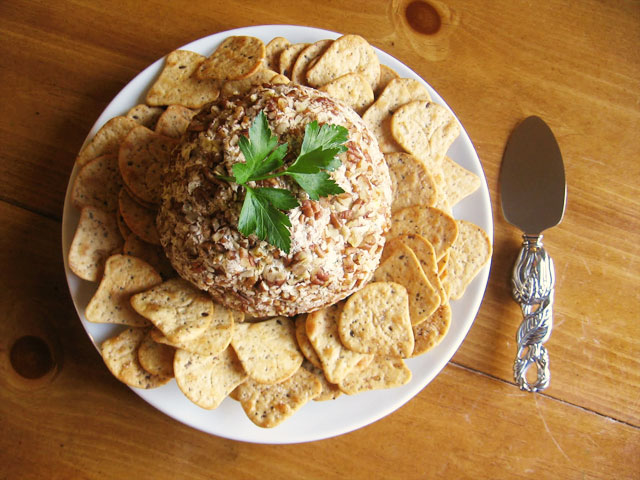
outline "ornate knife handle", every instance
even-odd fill
[[[553,261],[547,254],[542,245],[542,235],[523,235],[524,241],[513,269],[512,284],[513,298],[520,304],[524,318],[517,332],[518,351],[514,366],[514,378],[522,390],[533,392],[544,390],[549,385],[550,377],[548,352],[542,344],[549,338],[552,327],[552,314],[555,280]],[[526,378],[528,368],[533,365],[537,367],[537,381],[531,385]]]

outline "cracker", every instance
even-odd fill
[[[396,78],[399,78],[399,74],[391,68],[383,64],[380,64],[380,75],[377,83],[373,90],[375,98],[378,98],[382,92],[391,81]]]
[[[435,181],[424,164],[413,156],[406,153],[397,152],[385,154],[385,159],[389,168],[392,187],[392,202],[391,209],[392,213],[406,207],[420,204],[430,206],[434,205],[438,196]]]
[[[307,69],[311,63],[322,55],[333,42],[333,40],[326,39],[315,42],[303,48],[297,56],[293,65],[291,68],[291,81],[303,85],[307,85],[306,76]]]
[[[226,97],[247,93],[253,86],[271,83],[273,78],[280,75],[275,71],[264,69],[260,69],[250,76],[246,78],[238,80],[233,80],[225,82],[221,91],[222,95]]]
[[[312,399],[315,401],[324,401],[333,400],[339,397],[342,393],[338,385],[328,382],[321,367],[317,367],[307,360],[305,360],[301,366],[314,375],[320,383],[322,387],[322,392]]]
[[[130,109],[127,113],[126,116],[133,119],[138,123],[150,129],[154,129],[159,118],[164,113],[164,109],[160,107],[152,107],[145,104],[138,104]]]
[[[81,211],[77,227],[69,251],[69,267],[77,276],[85,280],[92,281],[99,280],[103,272],[106,259],[112,254],[120,250],[123,244],[123,240],[118,229],[115,215],[94,207],[84,207]]]
[[[120,144],[132,128],[134,128],[139,125],[134,119],[124,116],[117,116],[106,122],[97,132],[94,136],[80,152],[76,159],[76,166],[82,167],[91,160],[99,156],[107,154],[117,154]]]
[[[373,355],[354,352],[348,349],[341,343],[337,323],[340,317],[342,309],[342,304],[336,304],[308,314],[306,322],[307,335],[321,362],[322,368],[328,381],[332,383],[337,384],[354,368],[359,364],[367,364],[373,359]]]
[[[450,206],[454,206],[460,201],[477,190],[481,184],[480,178],[474,173],[461,166],[449,157],[445,156],[442,162],[442,174],[443,181],[439,193],[441,197],[446,198]]]
[[[414,343],[412,327],[409,311],[409,298],[406,288],[399,284],[390,282],[373,282],[352,294],[346,301],[338,322],[338,330],[342,343],[351,350],[362,353],[407,357],[413,350]]]
[[[440,303],[439,295],[429,282],[422,269],[416,256],[410,248],[401,243],[395,245],[386,258],[380,265],[373,275],[373,282],[393,282],[398,283],[406,288],[409,298],[409,312],[411,324],[415,325],[421,322],[435,311]]]
[[[306,315],[299,315],[295,320],[296,334],[296,338],[298,345],[306,360],[310,362],[315,367],[322,368],[322,364],[309,339],[306,332]]]
[[[418,100],[407,103],[396,110],[391,119],[391,131],[394,138],[404,149],[426,163],[429,169],[431,164],[440,165],[444,158],[447,151],[453,142],[460,135],[460,127],[455,117],[447,108],[427,100]]]
[[[198,289],[184,279],[178,277],[166,281],[147,290],[132,296],[130,301],[133,308],[141,315],[152,322],[169,340],[177,344],[194,339],[204,333],[212,321],[214,306],[212,299],[208,294]]]
[[[166,136],[160,135],[141,125],[130,131],[120,146],[118,157],[118,162],[123,181],[132,193],[145,204],[159,204],[162,187],[162,174],[169,162],[171,151],[177,144],[177,140]]]
[[[223,41],[210,56],[203,61],[196,71],[196,77],[200,79],[211,79],[221,82],[245,78],[253,74],[260,68],[265,57],[265,44],[258,38],[250,36],[230,36]]]
[[[357,73],[349,73],[334,80],[319,88],[319,90],[325,92],[335,99],[339,100],[346,104],[361,115],[372,103],[374,98],[373,91],[370,85],[362,75]]]
[[[127,226],[121,213],[120,210],[119,203],[118,206],[118,210],[116,216],[117,225],[120,232],[123,238],[126,240],[132,233],[131,229]]]
[[[118,193],[122,187],[122,180],[119,172],[117,155],[113,154],[106,154],[95,158],[86,163],[79,171],[74,181],[71,194],[71,200],[74,206],[79,209],[85,206],[91,206],[99,208],[109,212],[116,212],[118,209]]]
[[[362,117],[376,137],[378,141],[382,153],[397,152],[402,151],[402,146],[397,143],[392,134],[391,127],[392,114],[402,106],[414,100],[430,100],[430,96],[426,87],[420,82],[414,79],[398,78],[390,81],[376,100],[365,112]]]
[[[422,236],[427,239],[434,249],[438,260],[447,252],[455,240],[458,233],[458,228],[455,219],[443,211],[432,207],[418,205],[404,208],[396,212],[392,215],[391,228],[387,234],[387,238],[391,238],[405,234],[410,234],[414,233]]]
[[[321,393],[322,387],[315,375],[300,367],[294,374],[287,379],[277,384],[269,385],[262,384],[250,378],[245,382],[239,385],[233,394],[241,405],[249,419],[255,424],[264,428],[271,428],[278,425],[291,416],[303,406]]]
[[[201,408],[210,409],[216,409],[228,395],[233,390],[247,379],[247,375],[232,348],[227,348],[218,354],[204,356],[191,353],[184,350],[177,350],[173,365],[177,385],[184,395]]]
[[[311,44],[307,43],[296,43],[290,45],[283,50],[280,55],[279,60],[279,67],[278,69],[279,73],[291,79],[291,72],[296,59],[300,52],[305,48]]]
[[[265,45],[265,57],[263,62],[264,68],[275,71],[279,71],[280,60],[280,56],[284,49],[291,45],[290,41],[283,37],[275,37]]]
[[[167,55],[164,66],[158,78],[151,87],[146,96],[146,103],[152,106],[164,106],[178,104],[190,108],[200,108],[206,104],[217,99],[219,95],[219,86],[215,80],[203,80],[196,78],[193,74],[206,57],[194,52],[183,50],[176,50]]]
[[[414,348],[411,357],[421,355],[434,347],[442,341],[449,329],[451,321],[451,309],[449,303],[444,303],[429,317],[424,321],[413,327],[413,331],[415,340]]]
[[[458,235],[450,250],[450,257],[447,266],[447,275],[444,282],[447,286],[449,293],[451,299],[458,299],[462,297],[466,288],[489,260],[491,258],[492,250],[491,242],[486,232],[478,226],[470,222],[463,220],[457,220]]]
[[[149,322],[132,308],[130,302],[130,297],[135,294],[148,289],[162,282],[161,277],[152,267],[142,260],[124,255],[117,254],[108,258],[105,264],[104,274],[96,292],[87,305],[85,312],[86,319],[91,322],[121,324],[131,326],[148,326]]]
[[[288,378],[296,372],[303,361],[303,357],[298,348],[295,335],[295,327],[291,319],[284,317],[278,317],[257,323],[243,323],[236,326],[231,343],[248,375],[258,383],[271,384],[280,382]]]
[[[162,278],[166,279],[177,276],[177,274],[165,254],[161,246],[151,244],[144,241],[135,234],[130,233],[127,237],[124,243],[123,250],[123,254],[140,258],[148,263],[159,272]]]
[[[336,39],[307,71],[306,76],[308,85],[318,88],[347,73],[360,73],[373,89],[379,80],[380,72],[380,66],[378,58],[372,46],[362,37],[358,35],[348,34]]]
[[[143,369],[138,360],[138,349],[146,335],[148,329],[134,328],[128,328],[116,336],[104,341],[101,346],[101,352],[105,363],[108,368],[115,377],[122,382],[132,387],[146,389],[156,388],[165,384],[172,378],[169,376],[154,375]]]
[[[119,194],[119,211],[127,227],[136,235],[146,242],[155,245],[160,245],[160,241],[155,222],[155,211],[143,206],[132,198],[124,187]]]
[[[138,349],[138,360],[143,369],[152,374],[165,377],[174,377],[173,362],[176,349],[168,345],[159,343],[154,341],[148,331]]]
[[[155,132],[160,135],[173,138],[180,138],[186,131],[192,119],[196,112],[189,108],[179,105],[170,105],[158,119],[155,128]]]
[[[372,362],[365,366],[354,369],[351,373],[347,375],[339,385],[339,388],[345,393],[349,395],[353,395],[367,391],[392,388],[404,385],[410,381],[412,377],[411,371],[406,365],[402,358],[395,357],[375,356]]]

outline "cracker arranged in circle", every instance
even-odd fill
[[[336,304],[308,314],[306,322],[307,335],[321,362],[322,368],[328,381],[337,385],[357,365],[367,364],[373,359],[373,355],[354,352],[348,349],[342,344],[338,330],[338,323],[342,310],[342,304]]]
[[[219,86],[217,81],[208,79],[202,80],[195,77],[194,73],[206,57],[197,53],[185,50],[176,50],[167,55],[164,66],[158,78],[151,87],[146,96],[146,103],[152,106],[182,105],[188,108],[199,108],[217,99],[219,95]]]
[[[136,235],[146,242],[155,245],[160,245],[160,241],[155,222],[156,212],[142,205],[131,197],[127,190],[123,188],[119,194],[119,211],[127,227]]]
[[[374,98],[373,91],[370,85],[362,75],[357,73],[349,73],[334,80],[319,88],[319,90],[327,93],[333,98],[343,102],[361,115],[372,103]]]
[[[154,131],[158,134],[167,137],[175,138],[179,139],[187,129],[196,111],[181,105],[170,105],[167,108],[157,120]]]
[[[281,75],[277,73],[278,72],[262,68],[250,76],[239,80],[231,80],[224,83],[221,92],[223,96],[228,97],[246,93],[254,86],[268,83],[272,83],[273,79]],[[288,82],[287,78],[284,83]]]
[[[335,40],[331,44],[312,66],[307,69],[306,76],[308,85],[318,88],[343,75],[350,73],[360,73],[373,89],[377,84],[380,74],[380,65],[379,60],[372,46],[361,35],[347,34]]]
[[[310,362],[315,367],[322,368],[322,364],[309,339],[306,332],[306,323],[307,315],[299,315],[295,320],[296,334],[296,338],[298,345],[306,360]]]
[[[174,377],[173,364],[174,357],[176,350],[174,347],[154,341],[149,330],[140,345],[137,352],[139,362],[143,369],[152,374],[165,377]]]
[[[187,398],[202,408],[209,409],[216,409],[228,395],[232,391],[248,378],[236,354],[232,348],[227,348],[216,355],[198,355],[182,350],[177,350],[173,365],[177,385]]]
[[[141,125],[130,131],[121,144],[118,157],[119,168],[124,182],[128,188],[136,197],[146,204],[159,204],[162,187],[162,172],[168,164],[171,152],[177,143],[176,139],[159,134]]]
[[[429,169],[431,162],[440,165],[452,143],[460,135],[460,127],[455,117],[447,108],[427,100],[416,100],[408,103],[398,108],[394,113],[391,119],[391,131],[394,138],[404,149],[426,163]]]
[[[333,43],[333,40],[325,39],[314,42],[302,49],[297,56],[293,65],[291,68],[291,81],[303,85],[307,85],[306,76],[307,69],[312,62],[325,52],[328,47]]]
[[[302,363],[302,367],[314,375],[320,383],[322,387],[322,391],[317,396],[313,398],[313,401],[324,401],[333,400],[339,397],[342,393],[338,385],[332,384],[327,380],[321,367],[314,366],[310,361],[306,360]]]
[[[231,343],[248,375],[258,383],[271,384],[280,382],[288,378],[297,371],[303,360],[303,356],[298,348],[295,335],[295,327],[291,319],[284,317],[275,317],[275,318],[256,323],[243,323],[236,325],[234,334]]]
[[[214,310],[214,303],[208,294],[196,288],[189,282],[179,277],[168,280],[145,291],[132,296],[130,301],[133,308],[141,315],[154,324],[168,339],[177,344],[194,339],[204,333],[212,321]]]
[[[480,178],[474,173],[461,166],[446,155],[442,162],[442,183],[439,187],[439,196],[446,198],[449,205],[453,206],[463,199],[477,190],[481,184]]]
[[[74,206],[79,209],[85,206],[91,206],[99,208],[109,212],[116,212],[118,209],[118,193],[122,187],[122,180],[119,172],[117,155],[113,154],[106,154],[95,158],[86,163],[79,171],[74,181],[71,194],[71,200]]]
[[[154,375],[143,369],[138,360],[138,349],[147,333],[147,329],[137,328],[128,328],[117,335],[103,342],[101,346],[101,354],[106,365],[113,375],[122,382],[132,387],[144,389],[148,389],[160,387],[170,381],[171,377],[167,376]]]
[[[292,69],[296,59],[300,53],[303,49],[310,45],[309,43],[294,43],[286,47],[281,53],[279,57],[279,73],[289,78],[291,78]]]
[[[392,134],[391,125],[392,114],[402,106],[412,101],[419,100],[430,100],[430,96],[426,87],[419,80],[404,78],[395,78],[390,81],[376,100],[365,112],[362,117],[376,137],[378,141],[382,153],[397,152],[402,151],[402,146],[397,143]]]
[[[441,259],[453,244],[458,234],[458,227],[454,218],[450,215],[441,210],[429,206],[416,205],[399,210],[392,215],[391,228],[387,234],[387,238],[391,238],[405,234],[417,234],[422,236],[428,240],[434,248],[437,260]]]
[[[391,68],[383,64],[380,64],[380,75],[377,83],[373,90],[376,98],[380,96],[382,92],[390,82],[394,79],[399,78],[399,74]]]
[[[422,269],[416,256],[412,250],[402,243],[393,246],[388,255],[375,272],[373,276],[373,282],[393,282],[398,283],[406,288],[409,298],[409,312],[411,324],[415,325],[421,322],[435,311],[440,303],[440,298],[438,293],[429,282]]]
[[[90,141],[81,150],[76,159],[76,163],[78,167],[82,167],[91,160],[99,156],[112,153],[117,154],[121,143],[132,128],[134,128],[139,125],[134,119],[124,116],[116,116],[108,121],[101,127]]]
[[[406,207],[420,204],[430,206],[434,206],[439,194],[436,188],[435,180],[429,172],[425,165],[413,156],[409,154],[401,152],[385,153],[385,159],[389,168],[392,187],[392,202],[391,209],[392,213]]]
[[[240,403],[248,418],[255,424],[264,428],[271,428],[278,425],[291,416],[304,405],[319,395],[322,390],[322,385],[315,375],[300,366],[295,373],[281,383],[265,385],[249,378],[235,389],[234,396]]]
[[[462,220],[457,220],[458,231],[458,235],[450,250],[450,256],[447,265],[447,275],[444,281],[448,290],[451,299],[458,299],[462,297],[466,288],[489,260],[491,258],[492,250],[491,242],[486,232],[478,226],[468,221]]]
[[[151,244],[144,241],[135,234],[130,233],[127,237],[124,243],[123,250],[123,254],[140,258],[148,263],[157,270],[164,279],[175,277],[177,274],[165,254],[161,246]]]
[[[433,314],[424,321],[417,325],[413,326],[413,330],[415,342],[413,351],[411,357],[421,355],[434,347],[442,341],[449,329],[451,322],[451,309],[448,302],[442,304]]]
[[[291,45],[290,41],[283,37],[275,37],[265,45],[265,57],[263,63],[265,69],[271,70],[279,72],[280,60],[280,56],[284,49]]]
[[[104,274],[96,292],[87,305],[85,312],[86,319],[91,322],[121,324],[131,326],[148,326],[149,322],[132,308],[130,302],[131,296],[159,284],[162,280],[160,276],[149,264],[137,258],[120,254],[116,254],[108,258],[105,264]]]
[[[106,212],[98,208],[87,206],[82,209],[76,230],[70,247],[68,260],[71,271],[79,277],[92,282],[99,280],[103,273],[105,262],[108,257],[122,248],[123,241],[118,228],[115,213]]]
[[[392,388],[404,385],[410,381],[412,377],[411,371],[406,365],[402,358],[397,357],[377,355],[368,365],[359,367],[353,370],[340,382],[339,387],[343,392],[349,395],[353,395],[367,391]]]
[[[250,36],[230,36],[223,41],[210,56],[205,59],[200,65],[196,71],[197,78],[202,79],[212,79],[221,83],[230,80],[236,80],[248,77],[254,73],[260,68],[265,57],[265,44],[258,38]]]
[[[127,226],[121,213],[119,203],[118,205],[118,209],[116,215],[116,219],[117,225],[121,235],[125,240],[133,233],[129,227]]]
[[[406,357],[410,355],[413,350],[414,344],[413,333],[409,310],[409,297],[406,288],[397,283],[389,282],[372,282],[352,294],[345,303],[338,322],[338,329],[341,341],[350,350],[362,353]]]
[[[133,119],[141,125],[153,130],[154,129],[159,118],[165,110],[160,107],[154,107],[144,104],[138,104],[130,109],[127,113],[126,116]]]

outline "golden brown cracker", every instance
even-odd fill
[[[140,124],[150,129],[154,129],[159,118],[164,113],[164,109],[160,107],[154,107],[144,104],[138,104],[130,109],[127,113],[126,116],[133,119]]]
[[[142,205],[132,198],[126,189],[122,188],[119,194],[119,211],[127,227],[136,235],[146,242],[155,245],[160,245],[160,241],[155,222],[156,212]]]
[[[306,70],[313,61],[321,56],[324,52],[333,42],[333,40],[325,39],[314,42],[302,49],[297,56],[293,65],[291,68],[291,81],[303,85],[307,85],[306,76]]]
[[[139,125],[134,119],[124,116],[116,116],[105,123],[80,152],[76,159],[76,165],[80,168],[91,160],[99,156],[107,154],[117,154],[121,143],[131,129]]]
[[[279,73],[291,79],[291,74],[293,66],[297,57],[301,51],[309,45],[309,43],[295,43],[286,47],[281,53],[279,57],[279,67],[278,69]]]
[[[222,88],[221,93],[223,96],[228,97],[247,93],[253,86],[271,83],[273,79],[280,75],[275,71],[269,70],[264,68],[260,69],[250,76],[239,80],[232,80],[225,82]]]
[[[79,209],[86,206],[91,206],[96,207],[108,212],[117,212],[118,208],[118,194],[122,186],[122,179],[119,171],[117,154],[106,154],[95,158],[87,162],[79,171],[74,181],[71,194],[71,200],[74,206]]]
[[[481,180],[477,175],[461,166],[449,157],[445,156],[442,162],[442,175],[443,181],[440,187],[439,195],[447,200],[448,204],[452,207],[464,198],[476,191],[481,186]]]
[[[440,343],[447,333],[449,329],[451,321],[451,309],[448,302],[442,304],[433,314],[424,321],[417,325],[413,326],[414,339],[415,339],[414,349],[411,355],[413,357],[423,354]]]
[[[181,105],[170,105],[167,108],[158,119],[154,131],[158,134],[167,137],[175,138],[179,139],[187,129],[196,111]]]
[[[409,154],[401,152],[394,152],[385,154],[385,159],[389,168],[392,187],[392,202],[391,209],[392,213],[406,207],[420,204],[430,206],[434,206],[439,195],[434,179],[429,172],[425,165],[413,156]]]
[[[212,79],[221,83],[230,80],[236,80],[248,77],[254,73],[260,68],[265,57],[265,44],[258,38],[250,36],[230,36],[223,41],[210,56],[205,59],[196,70],[196,77],[200,79]]]
[[[305,359],[303,362],[302,367],[314,375],[318,380],[322,387],[322,392],[312,399],[315,401],[323,401],[334,400],[339,397],[342,393],[338,385],[332,384],[327,380],[321,367],[314,366],[312,363]]]
[[[406,365],[402,358],[385,356],[375,356],[372,362],[365,366],[359,367],[353,370],[340,382],[339,387],[343,392],[349,395],[353,395],[367,391],[392,388],[404,385],[410,381],[412,377],[411,371]]]
[[[314,366],[321,369],[321,362],[308,337],[306,331],[306,315],[300,315],[295,319],[296,335],[298,346],[306,359]]]
[[[263,63],[265,69],[276,71],[279,71],[280,61],[280,55],[284,50],[286,48],[291,45],[290,41],[283,37],[275,37],[265,45],[265,57]]]
[[[154,341],[149,331],[145,336],[138,349],[138,360],[143,369],[152,374],[164,377],[174,377],[173,366],[174,355],[176,350],[171,346]]]
[[[343,102],[361,115],[372,103],[374,98],[371,87],[364,77],[360,74],[356,73],[349,73],[333,80],[318,89],[325,92],[333,98]]]
[[[373,90],[374,92],[374,97],[377,98],[379,97],[384,89],[394,78],[399,78],[399,74],[394,70],[386,65],[380,63],[380,75],[377,83]]]

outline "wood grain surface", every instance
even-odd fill
[[[410,0],[295,1],[50,1],[0,1],[0,269],[0,479],[207,478],[630,478],[640,478],[640,23],[640,2],[630,1],[428,0],[431,8],[415,4],[406,15]],[[495,228],[491,274],[481,309],[463,345],[438,377],[402,408],[374,424],[343,436],[307,444],[275,446],[248,444],[211,436],[180,424],[151,407],[110,375],[79,322],[65,284],[60,235],[64,194],[76,154],[100,113],[124,85],[146,66],[177,47],[204,36],[237,27],[261,24],[296,24],[361,35],[412,68],[439,92],[463,123],[479,154],[491,194]],[[519,233],[502,218],[498,191],[500,161],[508,135],[519,121],[532,113],[544,118],[556,134],[565,162],[569,193],[564,221],[545,235],[545,246],[555,262],[557,278],[553,334],[546,344],[551,356],[552,385],[540,395],[521,392],[512,380],[516,330],[522,317],[510,294],[510,271],[520,245]],[[13,369],[9,355],[17,339],[26,337],[50,354],[47,374],[37,379],[24,378]]]

